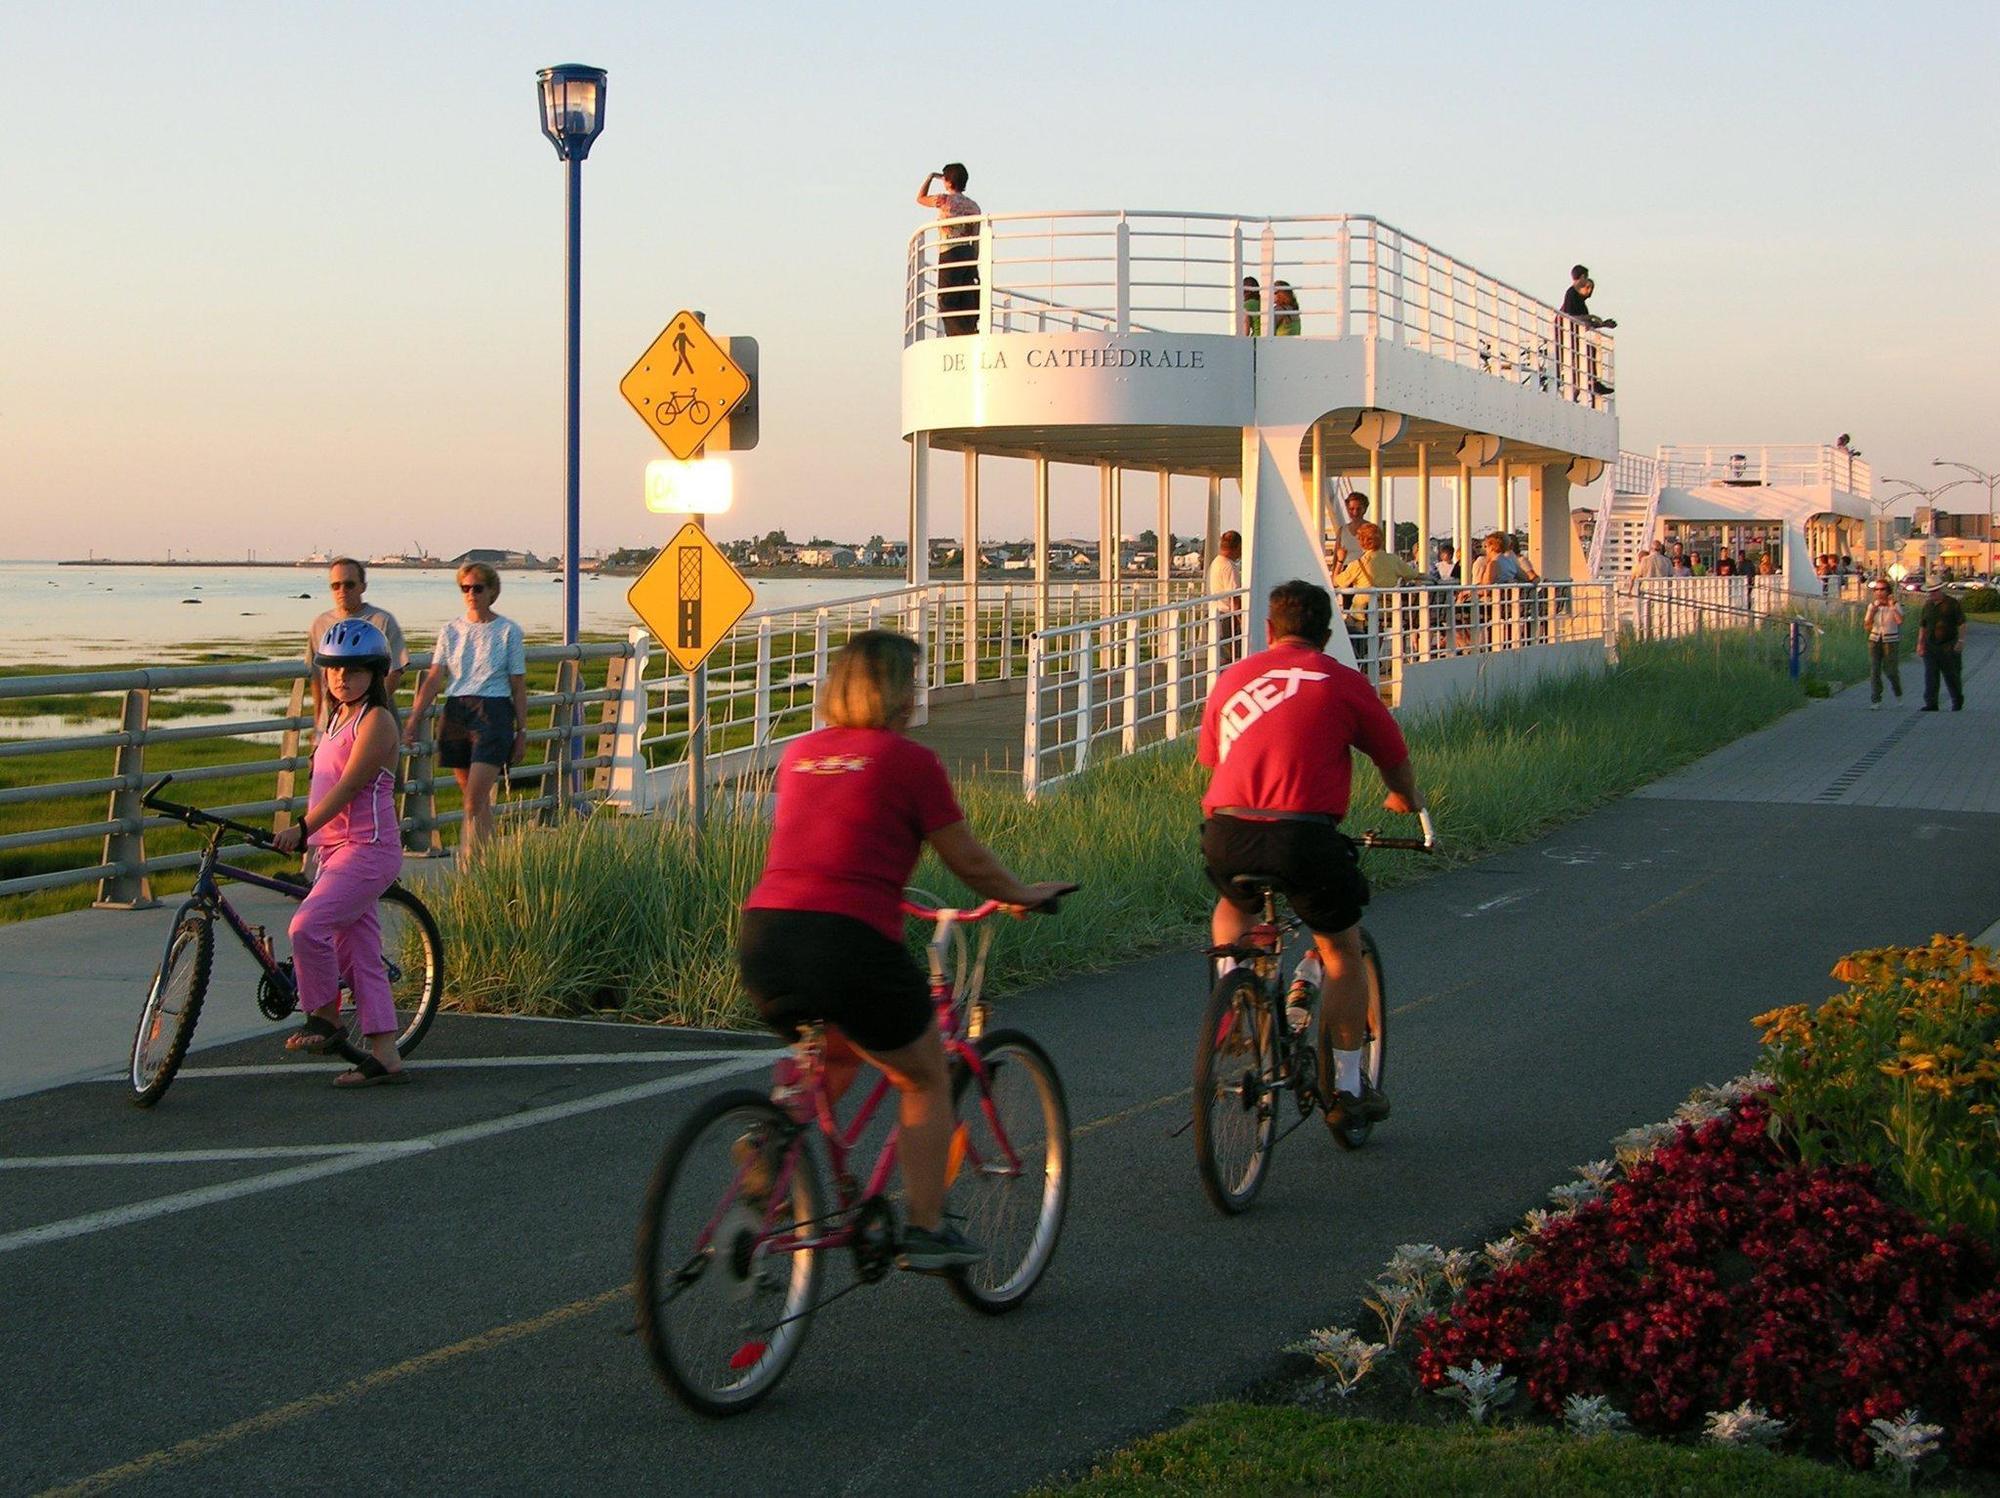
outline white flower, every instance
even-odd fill
[[[1558,1184],[1549,1191],[1549,1199],[1560,1211],[1568,1212],[1600,1198],[1603,1193],[1599,1186],[1588,1181],[1577,1181]]]
[[[1921,1467],[1938,1455],[1943,1428],[1937,1424],[1921,1423],[1918,1411],[1913,1408],[1905,1410],[1893,1420],[1879,1418],[1872,1421],[1869,1430],[1877,1464],[1893,1464],[1901,1484],[1906,1489],[1912,1487]]]
[[[1624,1131],[1613,1140],[1614,1154],[1620,1166],[1628,1172],[1638,1163],[1654,1154],[1659,1148],[1672,1140],[1678,1131],[1678,1126],[1670,1121],[1638,1126]]]
[[[1522,1236],[1515,1234],[1487,1242],[1483,1247],[1483,1254],[1491,1268],[1498,1272],[1507,1269],[1526,1258],[1530,1250],[1530,1244]]]
[[[1338,1397],[1345,1399],[1372,1369],[1378,1359],[1390,1351],[1386,1344],[1369,1342],[1353,1330],[1345,1328],[1322,1328],[1309,1333],[1305,1340],[1290,1345],[1286,1350],[1310,1355],[1323,1371]]]
[[[1576,1174],[1584,1182],[1597,1188],[1601,1191],[1612,1183],[1617,1173],[1616,1163],[1610,1159],[1598,1159],[1577,1167]]]
[[[1508,1402],[1513,1396],[1518,1381],[1512,1377],[1503,1377],[1503,1364],[1487,1365],[1475,1359],[1469,1369],[1454,1366],[1446,1370],[1450,1386],[1436,1390],[1441,1396],[1458,1400],[1465,1406],[1469,1418],[1475,1423],[1483,1423],[1492,1410]]]
[[[1364,1298],[1364,1304],[1378,1314],[1388,1346],[1393,1347],[1398,1341],[1406,1321],[1414,1317],[1419,1319],[1431,1311],[1429,1299],[1421,1288],[1384,1279],[1373,1283],[1374,1296]]]
[[[1703,1433],[1706,1440],[1717,1445],[1753,1447],[1766,1450],[1772,1447],[1786,1434],[1786,1424],[1772,1418],[1746,1400],[1733,1410],[1709,1413]]]
[[[1393,1282],[1413,1286],[1424,1292],[1440,1277],[1445,1258],[1444,1252],[1435,1244],[1401,1244],[1395,1248],[1385,1271],[1388,1279]]]
[[[1573,1395],[1566,1399],[1563,1408],[1563,1418],[1568,1430],[1580,1436],[1613,1434],[1629,1430],[1630,1420],[1614,1407],[1606,1396]]]

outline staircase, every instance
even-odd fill
[[[1657,508],[1657,493],[1623,493],[1614,490],[1599,517],[1598,526],[1591,545],[1591,576],[1597,580],[1616,580],[1628,577],[1641,553],[1652,544]]]

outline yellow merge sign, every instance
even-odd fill
[[[675,458],[691,460],[749,391],[751,381],[691,311],[680,311],[621,381],[619,390]]]
[[[638,577],[628,592],[628,603],[683,670],[692,673],[752,606],[753,590],[698,525],[691,522],[682,527]]]

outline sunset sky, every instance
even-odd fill
[[[584,540],[588,548],[659,541],[670,525],[642,509],[641,469],[660,449],[617,395],[617,379],[680,306],[762,342],[763,446],[737,463],[737,506],[716,532],[902,533],[906,456],[896,428],[903,244],[925,215],[910,199],[925,170],[960,158],[986,210],[1127,207],[1275,214],[1371,212],[1500,277],[1555,300],[1575,259],[1597,271],[1596,311],[1618,317],[1622,445],[1827,441],[1849,430],[1880,472],[1931,481],[1934,455],[2000,467],[2000,105],[2000,5],[1975,3],[1551,5],[820,5],[106,3],[70,0],[0,13],[0,51],[16,80],[13,143],[0,184],[0,495],[7,557],[288,554],[491,545],[561,549],[562,170],[535,122],[534,70],[572,60],[609,69],[607,126],[585,173]],[[1026,533],[1025,469],[990,479],[989,531]],[[1057,530],[1091,528],[1086,483],[1064,481]]]

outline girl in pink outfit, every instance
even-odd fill
[[[400,871],[402,855],[393,795],[393,769],[401,736],[384,684],[391,662],[386,636],[366,619],[346,619],[329,627],[313,660],[324,672],[329,717],[316,736],[308,810],[300,822],[275,833],[274,844],[281,851],[295,851],[303,840],[317,851],[317,877],[289,926],[303,1026],[286,1040],[287,1050],[316,1053],[345,1050],[338,986],[344,978],[353,994],[368,1052],[334,1080],[337,1087],[350,1088],[405,1081],[395,1044],[399,1027],[383,958],[375,904]]]

